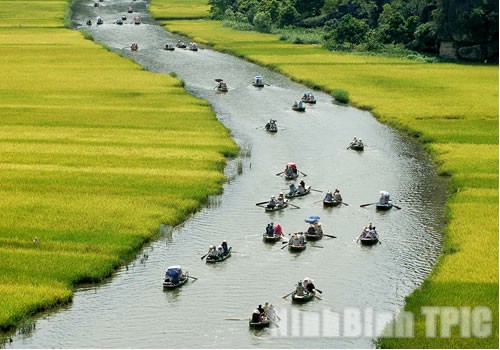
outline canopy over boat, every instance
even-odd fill
[[[182,268],[180,266],[176,265],[175,266],[171,266],[167,268],[166,275],[168,277],[172,280],[177,280],[179,279],[182,272]]]
[[[318,222],[320,218],[319,216],[309,216],[308,218],[304,220],[305,222],[313,224],[314,223]]]

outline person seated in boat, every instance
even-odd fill
[[[331,191],[329,189],[326,194],[324,200],[328,201],[332,201],[333,200],[333,196]]]
[[[362,233],[362,237],[365,238],[371,238],[371,234],[370,230],[367,225],[363,230]]]
[[[383,205],[387,205],[389,203],[390,199],[390,193],[386,191],[380,191],[380,194],[379,203]]]
[[[316,231],[315,227],[311,224],[310,225],[307,232],[308,235],[316,235]]]
[[[276,201],[276,197],[273,195],[267,205],[267,208],[272,209],[274,209],[275,208],[277,204]]]
[[[295,291],[297,296],[304,296],[304,295],[306,291],[302,283],[302,281],[299,281],[296,287],[296,291]]]
[[[266,301],[263,307],[264,312],[264,316],[267,317],[268,315],[269,306],[269,302]]]
[[[257,308],[257,309],[259,313],[260,317],[263,317],[265,313],[264,314],[264,309],[260,303]]]
[[[260,321],[260,311],[257,309],[255,309],[252,314],[251,322],[254,323],[259,323]]]
[[[306,192],[305,184],[304,180],[301,180],[300,182],[297,190],[298,194],[302,194]]]
[[[322,235],[323,233],[323,231],[321,223],[320,224],[319,222],[314,224],[315,233],[319,235]]]
[[[274,234],[279,236],[283,236],[283,233],[281,225],[277,224],[274,228]]]
[[[223,249],[223,253],[226,254],[227,254],[229,250],[228,248],[227,241],[225,240],[223,240],[221,245]]]
[[[301,231],[298,235],[299,243],[300,245],[304,245],[305,243],[305,237],[303,233]]]
[[[294,233],[290,238],[289,240],[289,244],[292,245],[299,245],[300,243],[298,235],[298,233]]]
[[[220,244],[217,248],[217,255],[218,257],[222,257],[224,254],[224,250],[222,246]]]
[[[280,194],[278,196],[277,201],[276,203],[278,207],[284,207],[284,196],[282,192],[280,192]]]
[[[300,109],[304,108],[303,102],[301,101],[300,100],[297,107]]]
[[[306,291],[309,293],[314,293],[315,291],[315,286],[312,279],[309,279],[307,284],[305,286]]]
[[[342,197],[340,193],[339,189],[335,189],[334,193],[333,198],[336,202],[342,202]]]
[[[92,25],[92,21],[90,20],[91,19],[87,20],[86,24],[89,26]]]
[[[210,245],[209,247],[208,256],[213,257],[217,257],[218,254],[217,253],[216,249],[214,245]]]
[[[269,223],[271,224],[268,224],[266,228],[266,232],[267,236],[271,237],[274,236],[274,232],[275,232],[273,227],[273,223]]]
[[[289,186],[289,195],[293,195],[297,192],[297,188],[296,188],[294,183],[291,183]]]
[[[298,101],[294,101],[294,103],[292,107],[294,108],[298,108],[299,104]]]

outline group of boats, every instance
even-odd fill
[[[118,19],[113,22],[114,23],[118,25],[123,25],[125,20],[127,20],[127,16],[122,14],[121,18]],[[96,25],[100,25],[104,24],[104,20],[101,16],[97,16],[99,17],[96,17]],[[138,25],[142,23],[142,20],[140,16],[135,16],[134,19],[134,24]],[[132,5],[128,5],[127,11],[128,13],[132,13],[134,12],[133,7]],[[99,1],[94,3],[94,7],[100,7],[100,3],[98,2],[103,2],[103,0],[99,0]],[[90,26],[92,25],[92,22],[89,18],[86,22],[87,25]]]

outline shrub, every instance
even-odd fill
[[[269,33],[271,30],[272,21],[271,16],[268,12],[258,12],[254,17],[254,21],[253,21],[255,29],[260,32],[267,33]]]
[[[332,95],[336,102],[343,103],[347,104],[349,101],[349,93],[346,91],[342,89],[334,89],[332,93]]]

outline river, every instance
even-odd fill
[[[394,315],[404,304],[404,298],[420,285],[431,270],[440,252],[446,185],[437,175],[431,160],[418,143],[378,122],[370,113],[334,103],[329,95],[314,91],[318,104],[307,107],[306,113],[293,112],[289,106],[308,89],[279,74],[240,59],[202,47],[196,52],[186,50],[164,51],[165,43],[175,43],[181,37],[164,31],[149,18],[145,2],[133,1],[134,14],[126,13],[129,0],[104,0],[97,9],[90,0],[76,0],[73,6],[74,25],[91,32],[96,40],[153,72],[176,73],[190,93],[208,101],[244,152],[240,158],[230,161],[225,171],[228,179],[222,195],[211,198],[210,205],[176,228],[162,227],[160,238],[140,251],[135,260],[102,283],[77,289],[72,304],[38,316],[34,321],[36,328],[20,329],[4,347],[11,348],[371,348],[381,326],[372,315]],[[301,209],[289,209],[270,214],[256,205],[287,187],[286,181],[276,174],[283,171],[286,162],[296,162],[307,185],[322,191],[339,188],[347,205],[326,209],[321,204],[324,194],[315,192],[292,202]],[[320,215],[325,234],[337,236],[312,243],[302,253],[291,253],[280,244],[265,244],[261,235],[269,222],[280,223],[285,233],[308,229],[304,219],[311,215]],[[247,319],[256,306],[267,301],[274,304],[281,319],[278,327],[256,331],[249,330]],[[302,305],[291,305],[290,297],[283,299],[304,276],[311,276],[322,293],[321,298]],[[180,264],[196,278],[178,290],[163,291],[162,282],[166,266]],[[225,238],[235,252],[231,258],[220,264],[210,265],[200,259],[210,244],[219,244]],[[355,242],[362,227],[370,222],[377,226],[382,244],[365,248]],[[401,210],[377,212],[373,206],[361,208],[359,204],[377,202],[380,190],[388,190]],[[366,144],[364,153],[345,149],[354,135],[362,138]],[[215,78],[224,78],[230,91],[222,95],[214,90]],[[279,133],[269,134],[261,128],[271,118],[277,119]],[[254,75],[262,75],[269,86],[257,89],[251,85]],[[143,24],[134,26],[131,15],[141,15]],[[124,14],[129,17],[122,26],[112,23]],[[355,327],[358,311],[363,315],[361,330]],[[138,42],[139,50],[133,53],[129,48],[132,42]],[[94,18],[99,15],[105,23],[96,27]],[[339,322],[332,321],[332,315],[338,315]],[[89,17],[94,24],[84,25]]]

